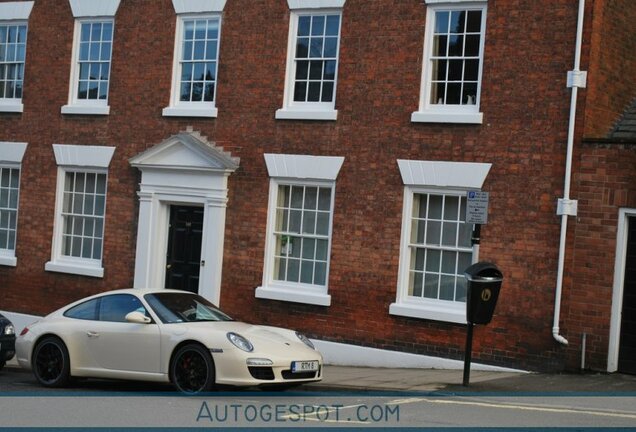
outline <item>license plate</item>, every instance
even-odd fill
[[[319,367],[319,361],[293,361],[291,367],[292,373],[296,373],[307,372],[317,371]]]

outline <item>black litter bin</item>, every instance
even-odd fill
[[[474,324],[487,324],[491,321],[498,298],[503,278],[503,274],[494,264],[486,262],[479,262],[468,267],[464,273],[467,280],[467,322]]]

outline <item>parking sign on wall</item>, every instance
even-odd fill
[[[480,191],[467,191],[466,222],[470,224],[487,224],[488,220],[488,213],[489,193]]]

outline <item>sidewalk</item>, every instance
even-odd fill
[[[510,392],[514,393],[533,392],[565,393],[572,392],[595,393],[636,393],[636,376],[630,375],[596,373],[592,372],[579,374],[546,374],[515,372],[471,371],[469,387],[462,386],[463,370],[417,369],[396,369],[325,366],[323,381],[302,387],[313,390],[392,391],[422,391],[426,392],[437,391],[460,392]]]

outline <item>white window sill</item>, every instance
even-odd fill
[[[0,102],[0,112],[17,113],[22,113],[23,111],[23,104],[21,103],[8,103]]]
[[[310,110],[294,109],[284,108],[276,111],[275,116],[276,119],[287,120],[306,120],[329,121],[333,121],[337,120],[337,110]]]
[[[162,110],[162,115],[165,117],[195,117],[216,118],[219,110],[215,107],[199,107],[195,108],[175,107],[167,107]]]
[[[389,314],[394,315],[415,318],[462,324],[467,324],[466,317],[465,304],[461,303],[461,308],[457,308],[451,307],[445,308],[433,305],[429,305],[406,303],[391,303],[389,310]]]
[[[0,265],[14,267],[18,266],[17,265],[17,258],[13,256],[1,256],[0,254]]]
[[[438,111],[418,111],[411,114],[411,122],[418,123],[446,123],[469,124],[483,124],[483,113],[479,112],[475,113],[455,112],[451,111],[446,112]]]
[[[82,115],[109,115],[110,111],[110,107],[106,105],[102,106],[70,105],[66,105],[61,107],[61,114]]]
[[[327,294],[308,292],[298,292],[303,289],[298,287],[298,291],[293,291],[289,289],[269,286],[270,287],[258,287],[255,292],[255,297],[257,298],[283,301],[316,305],[323,306],[330,306],[331,302],[331,296]]]
[[[47,271],[80,275],[99,278],[103,278],[104,270],[102,266],[94,266],[89,264],[83,265],[77,262],[50,261],[45,264],[45,270]]]

